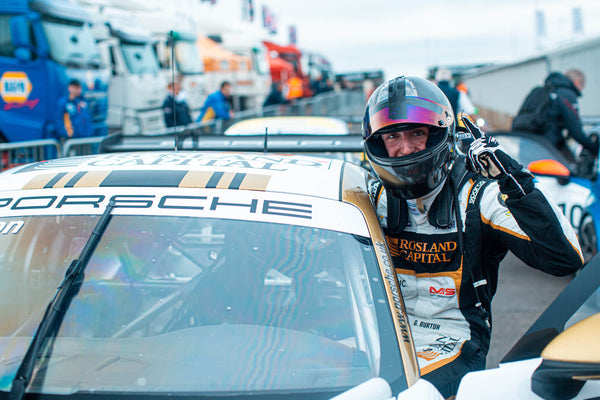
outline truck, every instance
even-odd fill
[[[167,79],[161,71],[154,47],[156,40],[150,31],[142,27],[133,12],[105,5],[97,0],[79,0],[94,16],[94,33],[103,60],[110,68],[111,73],[108,91],[109,95],[107,123],[110,131],[118,131],[124,134],[148,134],[161,131],[165,128],[162,105],[167,93]]]
[[[68,82],[74,78],[81,82],[84,96],[89,105],[94,126],[94,134],[98,136],[107,134],[108,130],[106,122],[108,99],[109,70],[102,60],[93,36],[90,15],[79,6],[64,0],[12,0],[0,2],[0,73],[0,141],[12,142],[55,138],[61,112],[56,108],[60,98],[67,95]]]
[[[307,97],[311,94],[309,77],[302,68],[302,52],[296,46],[292,44],[284,46],[268,41],[263,41],[264,45],[266,46],[271,73],[272,82],[281,82],[285,83],[293,74],[302,80],[303,90],[303,97]]]
[[[246,100],[242,95],[245,93],[240,93],[240,83],[245,82],[248,78],[250,67],[250,60],[246,57],[227,50],[221,46],[218,42],[211,38],[200,33],[198,37],[197,45],[202,56],[204,64],[205,78],[205,83],[208,94],[220,89],[222,82],[227,81],[232,84],[231,91],[231,101],[234,110],[239,111],[246,108]]]
[[[225,49],[245,58],[249,63],[248,68],[239,68],[232,82],[234,91],[234,103],[237,97],[239,104],[239,110],[251,109],[261,107],[270,90],[272,79],[268,60],[266,47],[261,40],[252,38],[252,34],[240,32],[227,32],[209,34],[209,37],[218,43]]]
[[[197,43],[198,38],[195,27],[190,20],[183,15],[160,9],[153,10],[143,9],[137,9],[136,14],[143,26],[151,31],[156,40],[154,48],[160,63],[161,69],[166,78],[170,81],[175,78],[180,80],[183,90],[186,95],[186,100],[192,112],[192,117],[195,118],[209,93],[206,87],[204,65]],[[120,0],[121,5],[132,0]]]

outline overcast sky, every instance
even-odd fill
[[[277,17],[279,33],[275,38],[287,42],[287,26],[296,25],[298,46],[321,53],[330,59],[336,72],[384,69],[387,78],[403,74],[424,76],[428,66],[439,64],[452,65],[469,63],[508,62],[529,57],[538,50],[580,39],[600,35],[600,0],[481,0],[477,1],[457,0],[354,0],[350,1],[334,0],[262,0],[256,7],[259,15],[261,4],[267,5]],[[543,11],[547,36],[542,40],[536,39],[535,10]],[[575,35],[573,31],[573,10],[576,6],[582,9],[583,34]]]

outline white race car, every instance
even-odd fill
[[[147,396],[157,399],[264,398],[316,399],[341,398],[441,398],[431,385],[419,378],[416,356],[401,296],[383,235],[366,192],[367,171],[342,160],[266,153],[163,151],[159,152],[119,153],[60,159],[18,167],[0,174],[0,318],[0,395],[13,398],[117,399]]]
[[[600,256],[595,256],[557,297],[501,361],[498,368],[469,373],[462,380],[455,400],[496,399],[514,399],[579,400],[600,398],[600,343],[598,339],[598,333],[600,329]]]
[[[263,117],[246,119],[233,124],[225,130],[224,135],[229,136],[243,135],[286,134],[323,135],[347,135],[351,133],[348,124],[343,120],[338,118],[317,116],[278,116],[276,117]]]

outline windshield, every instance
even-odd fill
[[[336,390],[356,385],[372,377],[384,375],[391,382],[403,373],[385,292],[378,276],[373,246],[368,238],[319,228],[250,221],[166,216],[114,215],[87,266],[83,285],[71,303],[51,351],[35,372],[29,392],[68,393],[79,391],[202,393],[253,391]],[[0,376],[0,389],[6,391],[46,307],[71,260],[78,257],[99,217],[81,216],[37,216],[2,220],[0,282],[3,292]]]
[[[122,52],[129,71],[133,74],[158,74],[159,68],[158,60],[154,51],[150,44],[142,44],[122,43],[121,46]]]
[[[204,71],[204,64],[200,57],[199,51],[194,42],[190,41],[177,40],[175,47],[175,57],[180,72],[184,74],[202,74]]]
[[[53,59],[59,63],[72,68],[100,68],[102,65],[101,58],[93,37],[91,29],[88,24],[79,23],[68,21],[44,19],[42,23],[50,48],[50,52]]]

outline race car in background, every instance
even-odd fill
[[[243,120],[232,125],[225,130],[224,135],[229,136],[244,135],[287,134],[326,135],[347,135],[351,134],[347,122],[339,118],[316,116],[276,116],[274,117],[262,117]]]
[[[405,310],[383,234],[367,194],[367,170],[342,160],[276,153],[179,151],[115,153],[52,160],[17,167],[0,174],[0,319],[0,396],[85,399],[151,396],[156,399],[256,398],[323,399],[392,398],[441,399],[432,385],[421,379]]]

